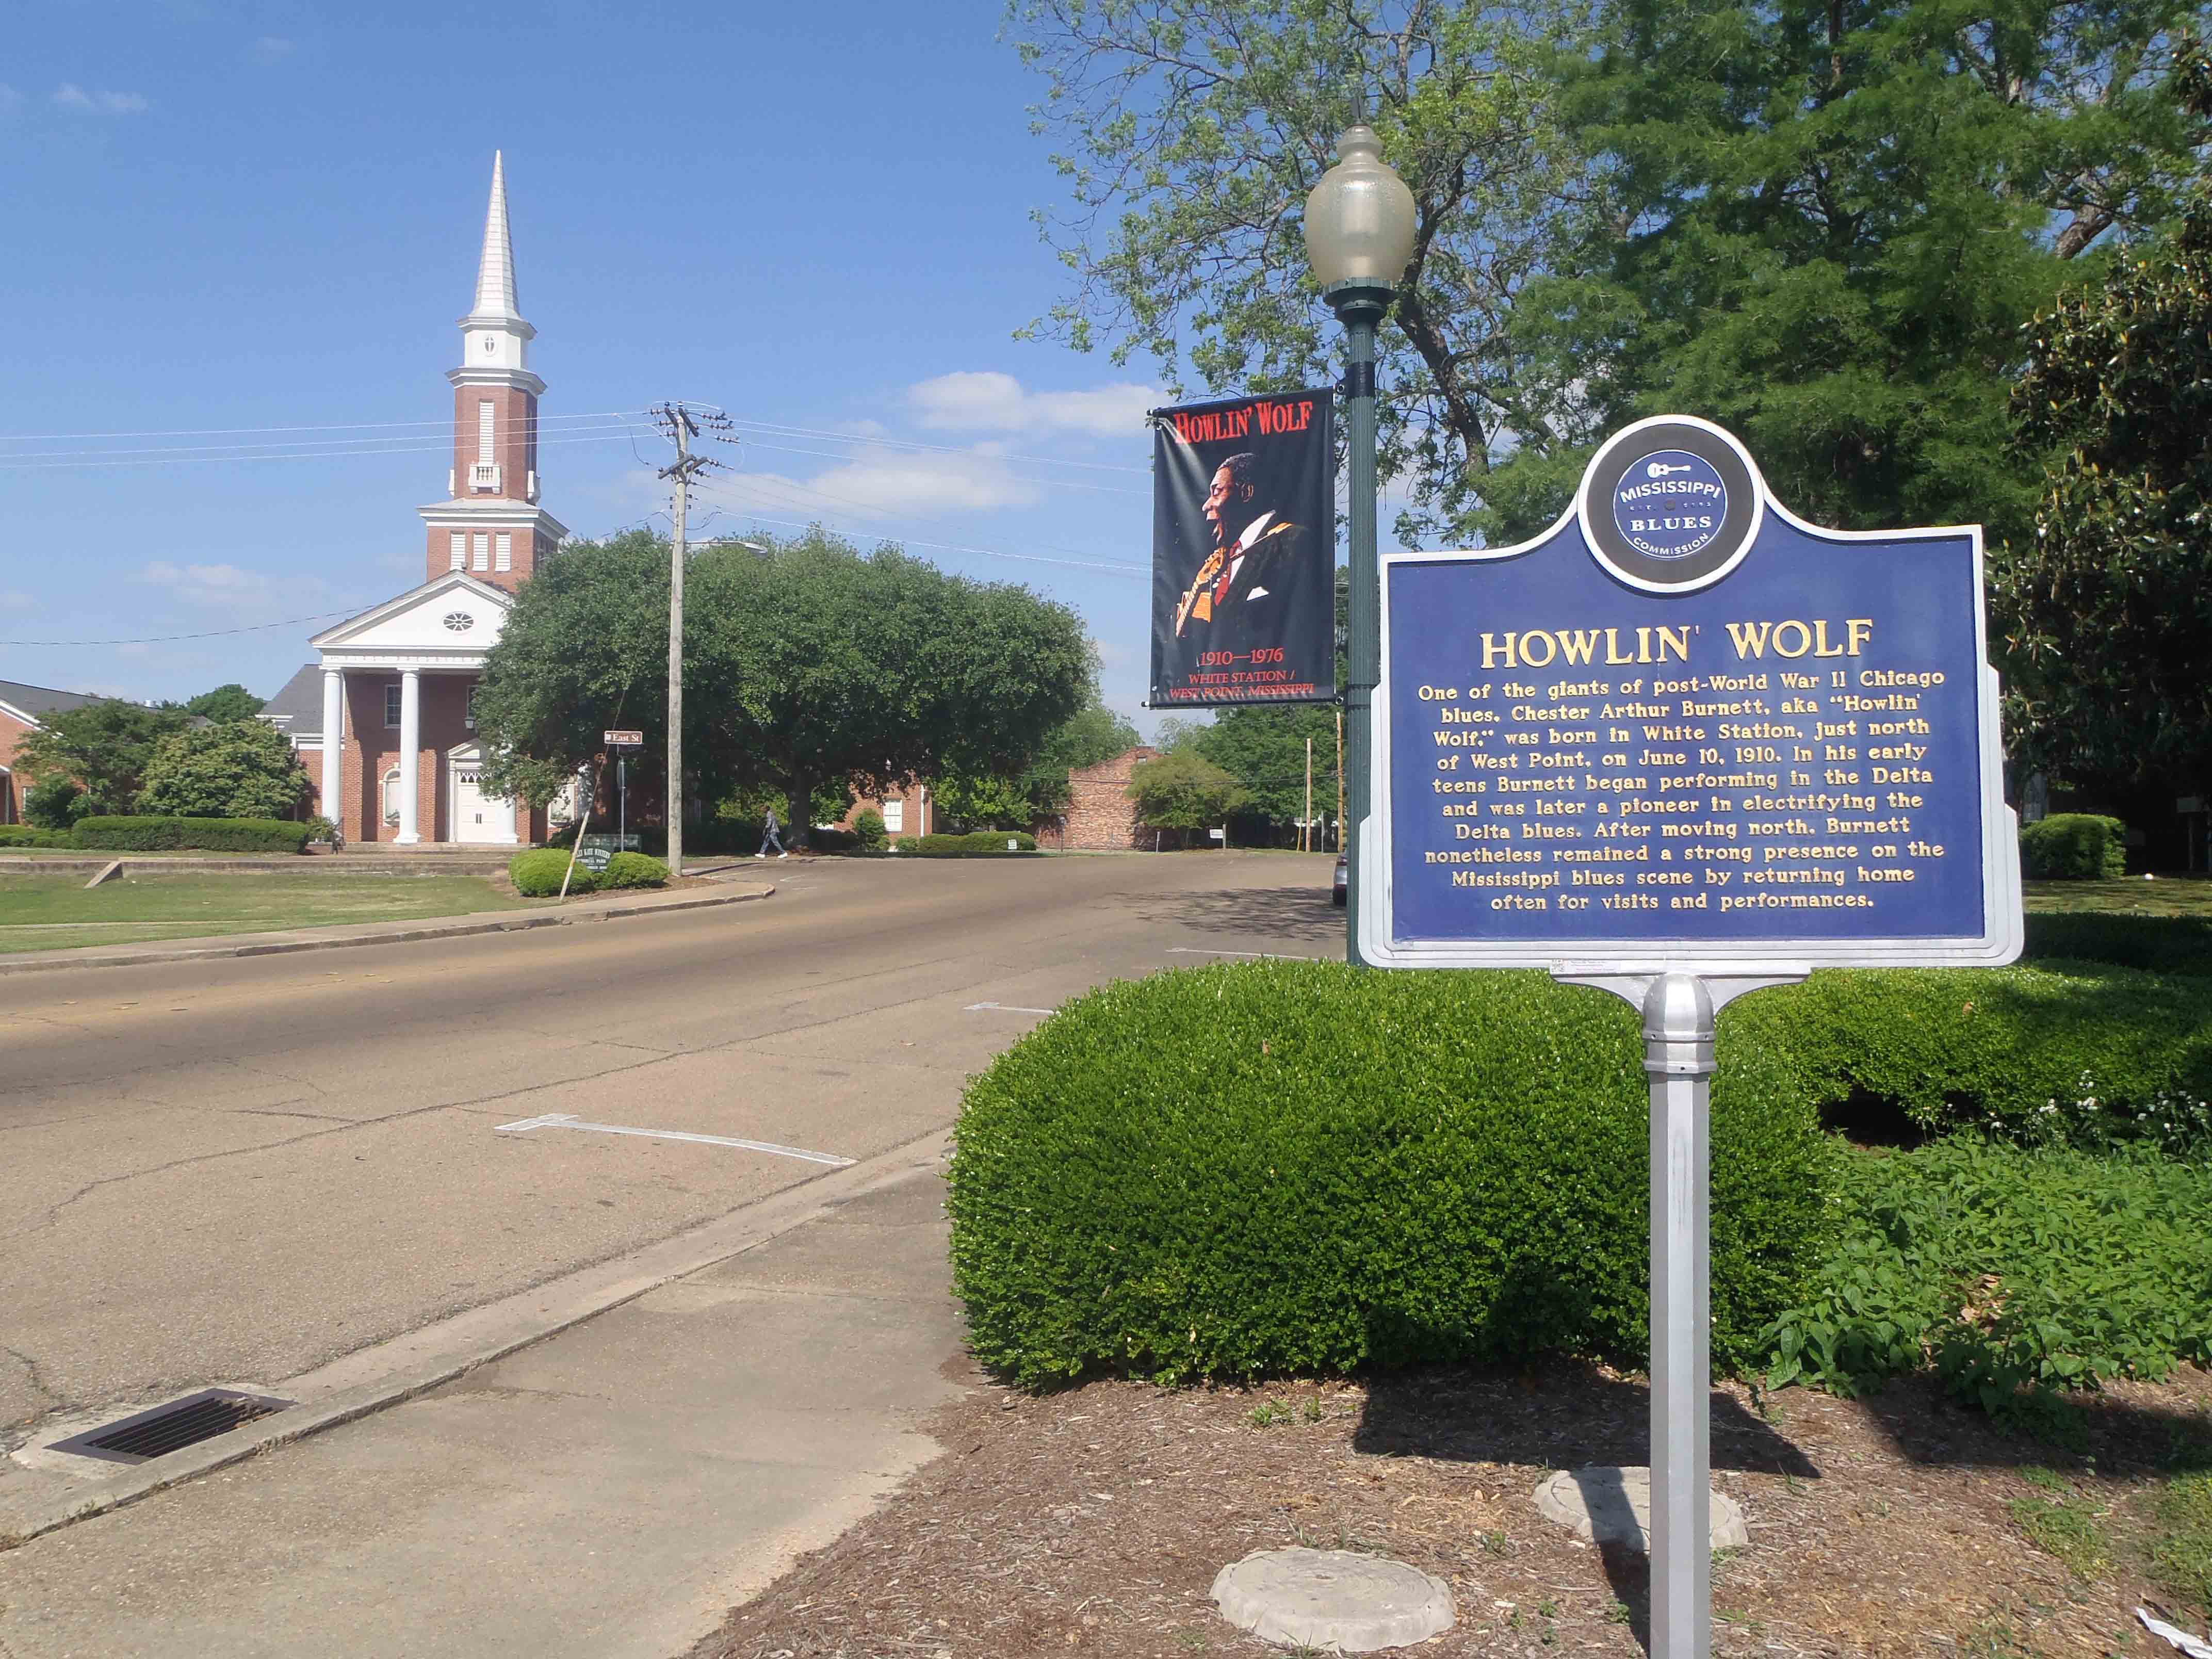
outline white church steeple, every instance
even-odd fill
[[[536,331],[519,313],[503,169],[503,153],[496,152],[483,236],[474,307],[459,324],[466,333],[464,370],[481,368],[527,373],[527,345]]]

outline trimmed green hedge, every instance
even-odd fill
[[[918,837],[901,837],[896,843],[899,851],[926,857],[1007,856],[1009,841],[1013,842],[1018,853],[1035,853],[1036,847],[1035,837],[1026,832],[982,830],[957,835],[937,834]]]
[[[671,867],[663,860],[637,852],[623,851],[612,854],[604,872],[599,874],[599,885],[606,889],[656,888],[665,886],[670,878]]]
[[[197,850],[301,854],[306,846],[309,827],[304,823],[283,820],[154,816],[89,816],[77,821],[70,833],[71,844],[81,848],[116,851]]]
[[[2159,973],[2197,976],[2212,975],[2212,922],[2199,917],[2142,915],[2084,911],[2031,914],[2027,917],[2025,957],[2107,963]]]
[[[2118,818],[2090,814],[2057,814],[2022,827],[2019,833],[2024,876],[2031,879],[2118,879],[2125,875],[2125,825]]]
[[[1005,1054],[969,1088],[948,1189],[955,1280],[980,1358],[1026,1385],[1104,1370],[1179,1380],[1573,1350],[1641,1363],[1647,1347],[1648,1111],[1638,1014],[1618,999],[1526,973],[1360,974],[1337,965],[1263,963],[1176,971],[1103,988],[1073,1002]],[[1825,1200],[1832,1152],[1783,1056],[1757,1030],[1729,1032],[1713,1095],[1713,1351],[1724,1364],[1760,1358],[1757,1333],[1805,1294],[1836,1223]]]
[[[564,878],[568,876],[570,855],[568,849],[547,848],[518,853],[509,862],[509,877],[519,895],[533,897],[559,896]],[[571,896],[594,891],[600,884],[598,874],[579,860],[568,881],[568,891]]]
[[[1817,1106],[1868,1100],[1893,1104],[1926,1133],[1978,1127],[2030,1144],[2095,1145],[2140,1137],[2178,1151],[2212,1141],[2212,983],[2100,965],[2049,963],[1993,970],[1840,970],[1820,972],[1790,993],[1753,999],[1729,1011],[1723,1048],[1747,1036],[1787,1058],[1799,1096]]]
[[[28,824],[0,825],[0,847],[47,848],[70,848],[76,844],[68,831],[39,827]]]

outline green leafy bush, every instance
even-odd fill
[[[898,849],[927,857],[1007,856],[1009,842],[1012,842],[1018,852],[1035,852],[1036,838],[1026,832],[988,830],[957,835],[935,834],[916,838],[902,836]]]
[[[318,815],[308,817],[306,821],[307,843],[334,843],[342,838],[338,825],[327,817]]]
[[[969,853],[1004,854],[1009,850],[1008,842],[1015,843],[1013,850],[1033,853],[1036,846],[1035,837],[1028,832],[1000,830],[970,831],[959,838]]]
[[[1819,1290],[1778,1316],[1762,1338],[1771,1351],[1770,1386],[1801,1380],[1849,1395],[1932,1361],[1954,1393],[2001,1416],[2116,1376],[2160,1379],[2181,1362],[2212,1363],[2212,1171],[2137,1148],[2100,1154],[2069,1149],[2027,1150],[1960,1137],[1893,1156],[1853,1152],[1835,1171],[1844,1231],[1819,1274]]]
[[[873,808],[865,808],[854,818],[854,831],[858,845],[866,851],[880,851],[886,843],[887,831],[882,814]]]
[[[271,819],[295,810],[312,790],[307,774],[286,735],[271,723],[248,717],[187,727],[161,738],[153,748],[134,804],[140,813]]]
[[[1530,974],[1361,974],[1337,965],[1268,963],[1178,971],[1105,988],[1071,1004],[1008,1051],[971,1085],[959,1124],[949,1193],[955,1278],[979,1356],[1026,1384],[1106,1370],[1172,1379],[1521,1356],[1542,1349],[1597,1352],[1641,1364],[1648,1344],[1648,1108],[1638,1015],[1618,999]],[[1834,1225],[1825,1197],[1832,1153],[1789,1066],[1759,1026],[1727,1030],[1713,1097],[1713,1349],[1724,1364],[1763,1355],[1756,1334],[1805,1296]]]
[[[2212,922],[2200,917],[2140,915],[2085,911],[2032,914],[2026,918],[2026,958],[2103,962],[2158,973],[2212,976]]]
[[[68,831],[43,828],[29,824],[0,825],[0,847],[49,848],[70,848],[76,845]]]
[[[50,830],[65,830],[89,809],[88,799],[74,779],[58,776],[28,788],[24,798],[23,814],[30,825]]]
[[[891,842],[892,851],[901,854],[914,854],[919,849],[920,838],[913,836],[901,836]]]
[[[276,819],[173,817],[90,816],[78,820],[70,832],[71,844],[82,848],[115,851],[197,850],[300,854],[306,845],[309,827],[304,823]]]
[[[1824,1107],[1869,1099],[1892,1104],[1928,1134],[1976,1127],[2027,1143],[2095,1146],[2139,1136],[2178,1152],[2212,1140],[2212,981],[2191,977],[2165,977],[2116,967],[2075,964],[1986,970],[1856,970],[1821,972],[1785,995],[1753,1000],[1733,1012],[1737,1034],[1756,1029],[1762,1041],[1789,1059],[1799,1097]]]
[[[2031,879],[2115,880],[2125,875],[2125,826],[2119,819],[2091,814],[2056,814],[2021,828],[2019,835],[2024,876]]]
[[[508,866],[509,877],[519,895],[532,897],[554,896],[561,893],[564,877],[568,878],[568,892],[571,895],[594,891],[600,884],[597,873],[580,860],[569,876],[569,851],[550,848],[526,851],[514,855]]]
[[[856,833],[836,828],[809,828],[806,833],[805,845],[808,850],[818,853],[840,853],[852,850],[860,844]]]
[[[665,885],[671,875],[670,866],[662,860],[639,852],[622,851],[611,855],[605,871],[599,875],[599,886],[608,889],[658,888]]]

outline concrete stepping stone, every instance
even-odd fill
[[[1224,1620],[1271,1643],[1346,1654],[1375,1652],[1418,1643],[1452,1628],[1456,1618],[1452,1592],[1442,1580],[1401,1562],[1350,1552],[1289,1548],[1255,1552],[1218,1573],[1211,1592]]]
[[[1648,1555],[1651,1507],[1651,1478],[1648,1466],[1594,1466],[1553,1474],[1537,1487],[1534,1500],[1544,1516],[1598,1544],[1616,1543]],[[1717,1491],[1711,1492],[1710,1540],[1713,1549],[1747,1547],[1750,1538],[1739,1504]]]

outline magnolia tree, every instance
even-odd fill
[[[250,718],[180,730],[161,740],[150,757],[134,805],[143,814],[200,817],[277,818],[295,811],[310,790],[310,780],[285,735],[268,721]]]

